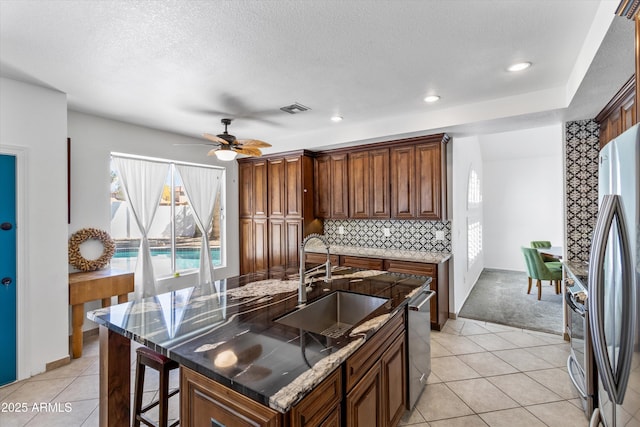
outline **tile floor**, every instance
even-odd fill
[[[404,426],[425,427],[459,426],[526,427],[585,427],[589,425],[580,407],[578,396],[569,379],[566,368],[569,345],[559,336],[524,330],[478,321],[460,319],[448,321],[443,331],[432,333],[432,371],[428,385],[411,413],[407,413],[399,424]],[[0,427],[26,426],[31,427],[75,426],[98,427],[98,336],[86,340],[82,358],[73,360],[71,364],[11,385],[0,388],[0,403],[27,403],[28,411],[23,413],[0,412]],[[145,400],[149,401],[157,394],[157,375],[150,375],[145,380]],[[33,412],[32,404],[42,402],[61,403],[59,412]],[[178,417],[178,396],[171,399],[170,417]],[[172,375],[172,386],[178,382],[177,370]]]

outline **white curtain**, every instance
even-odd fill
[[[215,202],[220,186],[223,171],[219,169],[206,168],[183,165],[176,165],[182,179],[184,186],[185,192],[190,204],[196,224],[201,232],[202,238],[200,254],[199,285],[212,285],[214,281],[214,274],[213,265],[210,253],[208,233],[213,219]]]
[[[161,198],[170,165],[165,163],[157,163],[152,161],[118,157],[112,157],[119,174],[129,207],[142,236],[135,273],[135,289],[134,294],[137,299],[156,295],[156,289],[150,250],[150,246],[147,233],[151,225]]]

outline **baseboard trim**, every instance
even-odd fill
[[[455,313],[449,312],[448,317],[449,319],[453,319],[454,320],[458,318],[457,313]]]
[[[50,362],[46,364],[45,369],[46,372],[59,368],[68,364],[69,364],[71,359],[70,356],[66,356],[66,357]]]

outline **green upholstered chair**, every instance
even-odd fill
[[[531,248],[550,248],[552,245],[550,241],[531,241]],[[542,253],[542,257],[545,262],[559,262],[559,259],[549,255],[543,254]]]
[[[530,293],[532,285],[532,279],[536,279],[538,291],[538,300],[541,300],[542,286],[541,280],[550,280],[552,285],[555,283],[555,288],[556,294],[560,294],[561,290],[560,282],[562,279],[562,267],[560,262],[551,262],[545,263],[540,253],[534,248],[521,247],[526,262],[528,273],[528,289],[527,294]]]

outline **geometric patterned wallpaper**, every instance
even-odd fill
[[[420,251],[451,253],[451,226],[450,221],[402,220],[359,220],[355,219],[343,220],[333,220],[325,219],[324,224],[324,234],[331,244],[345,246],[354,246],[383,249],[396,249]],[[443,231],[445,240],[436,240],[436,231]],[[384,227],[389,229],[389,237],[384,237]],[[338,234],[341,226],[343,227],[343,234]]]
[[[599,139],[599,125],[593,120],[566,122],[565,172],[566,180],[565,188],[566,194],[566,209],[565,222],[567,255],[569,261],[588,261],[590,252],[591,240],[596,221],[598,209],[598,173]]]

